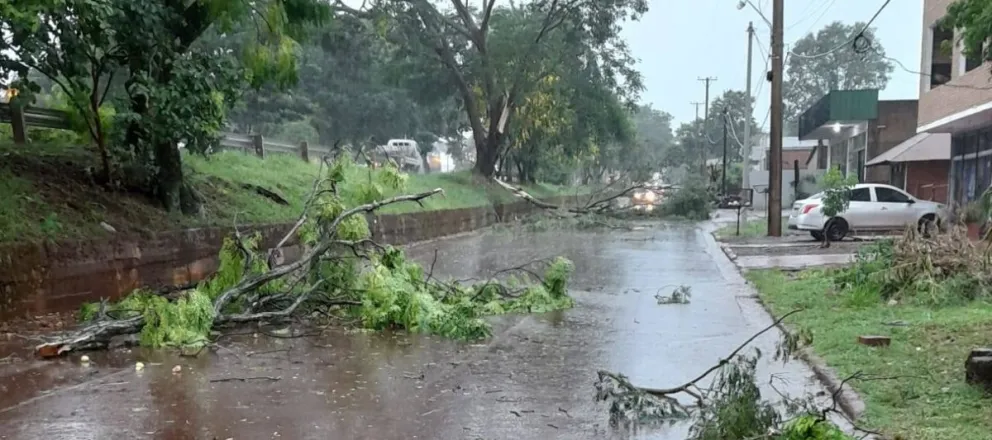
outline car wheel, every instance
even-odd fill
[[[936,219],[934,215],[928,214],[921,218],[918,223],[918,230],[921,235],[926,238],[929,238],[933,232],[938,230],[937,225]]]
[[[838,218],[828,220],[824,233],[827,238],[832,242],[837,242],[842,240],[848,234],[848,225],[844,219]]]
[[[817,241],[823,241],[824,239],[824,233],[821,231],[810,231],[810,235]]]

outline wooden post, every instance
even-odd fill
[[[11,114],[11,122],[14,141],[15,144],[24,144],[27,142],[26,129],[26,124],[23,105],[11,103],[9,107]]]
[[[300,151],[301,157],[305,162],[309,162],[310,161],[309,154],[309,148],[308,141],[302,141],[300,145]]]
[[[256,134],[252,136],[252,140],[255,152],[256,155],[261,158],[264,158],[264,140],[262,134]]]

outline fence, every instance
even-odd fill
[[[15,144],[23,144],[27,142],[26,127],[30,126],[54,129],[71,130],[70,113],[60,110],[32,107],[25,108],[4,103],[0,103],[0,123],[8,123],[12,125]],[[310,161],[310,156],[313,152],[319,156],[331,153],[331,148],[326,146],[312,145],[305,141],[297,145],[277,141],[265,140],[261,134],[248,135],[231,133],[225,133],[220,143],[222,148],[242,151],[264,157],[267,152],[298,155],[304,160]]]

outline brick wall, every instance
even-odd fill
[[[206,278],[218,268],[217,255],[225,237],[233,233],[231,228],[205,228],[159,233],[150,238],[120,237],[110,239],[0,245],[0,318],[20,315],[73,310],[85,302],[105,298],[118,298],[139,287],[161,287],[181,285]],[[497,206],[377,216],[371,227],[373,238],[381,243],[400,245],[474,230],[502,221],[511,221],[538,209],[526,201]],[[270,249],[292,228],[291,223],[240,229],[243,234],[260,232],[263,238],[260,248]],[[299,257],[300,250],[294,241],[284,248],[284,256],[287,262]],[[554,199],[553,204],[566,201]]]
[[[783,149],[782,154],[782,170],[792,170],[794,167],[794,161],[799,160],[799,169],[807,169],[807,160],[814,148],[802,149]],[[766,150],[764,169],[766,172],[769,168],[770,153]]]
[[[869,123],[866,162],[889,150],[912,137],[916,134],[918,110],[918,100],[885,100],[878,102],[878,119]],[[890,168],[886,166],[867,167],[865,176],[867,182],[882,183],[888,183],[890,178]]]
[[[915,196],[921,199],[947,203],[948,199],[948,181],[949,165],[950,161],[927,161],[923,162],[911,162],[907,163],[906,185],[906,191]]]
[[[992,101],[992,76],[990,72],[991,64],[987,62],[981,66],[962,74],[959,60],[960,50],[955,46],[953,51],[951,80],[946,84],[930,89],[930,60],[926,55],[931,52],[932,39],[929,28],[945,15],[947,7],[954,0],[925,0],[922,28],[922,57],[920,71],[928,75],[920,75],[920,108],[917,122],[920,127],[943,118],[979,105]]]

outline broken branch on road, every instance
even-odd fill
[[[385,198],[383,189],[400,191],[405,177],[390,166],[368,171],[369,181],[363,176],[352,183],[344,177],[355,174],[346,158],[329,165],[315,184],[299,218],[288,235],[279,240],[276,250],[295,238],[302,250],[301,258],[287,263],[260,248],[260,234],[242,234],[237,224],[221,249],[218,270],[211,278],[180,292],[164,295],[148,290],[137,290],[117,303],[84,306],[80,314],[83,327],[50,337],[35,347],[38,354],[47,358],[75,350],[106,347],[114,335],[137,335],[141,345],[156,348],[201,348],[212,344],[210,334],[225,327],[250,323],[273,324],[297,318],[324,319],[333,322],[347,321],[374,330],[397,328],[461,339],[485,338],[491,331],[483,316],[515,312],[543,312],[569,307],[574,304],[566,289],[573,265],[563,257],[547,261],[542,272],[523,265],[508,271],[516,274],[504,280],[493,278],[474,285],[441,280],[415,263],[407,260],[402,251],[372,241],[367,216],[384,207],[400,203],[417,203],[444,192],[440,189]]]
[[[603,370],[598,371],[595,386],[597,390],[597,401],[610,401],[611,423],[620,424],[651,422],[687,418],[696,410],[703,408],[722,397],[720,393],[722,387],[707,389],[700,384],[717,371],[724,377],[742,370],[752,369],[756,358],[739,355],[750,343],[763,334],[780,325],[783,320],[802,311],[798,309],[787,313],[743,342],[728,355],[694,378],[678,386],[669,388],[652,388],[636,386],[624,375]],[[682,393],[696,402],[692,405],[684,404],[678,398]],[[779,351],[787,357],[797,345]]]
[[[587,201],[583,206],[567,208],[562,206],[552,204],[539,200],[519,187],[516,187],[498,179],[492,179],[496,184],[506,189],[516,196],[523,199],[540,208],[561,213],[562,212],[579,215],[583,214],[600,213],[607,211],[611,202],[627,195],[636,190],[645,188],[644,184],[634,184],[615,194],[601,199]]]

